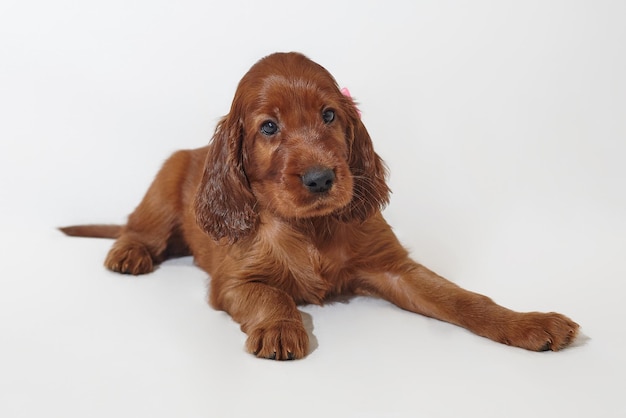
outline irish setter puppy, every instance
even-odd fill
[[[105,261],[106,267],[117,272],[136,275],[148,273],[168,257],[192,254],[197,264],[211,275],[209,301],[214,308],[228,312],[247,335],[246,349],[259,357],[282,360],[303,358],[307,353],[309,340],[297,304],[322,304],[327,298],[340,295],[371,295],[386,299],[404,309],[462,326],[477,334],[502,343],[537,351],[563,349],[575,339],[579,325],[559,313],[518,313],[498,305],[489,298],[461,288],[412,260],[381,215],[381,208],[388,202],[389,190],[385,181],[386,171],[351,98],[342,94],[330,72],[298,53],[276,53],[257,62],[240,81],[229,114],[219,122],[210,146],[176,152],[164,165],[125,226],[92,225],[62,228],[69,235],[117,238]]]

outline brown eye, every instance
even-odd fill
[[[322,112],[322,116],[324,123],[328,124],[332,122],[335,118],[335,114],[334,110],[330,109],[327,109]]]
[[[271,136],[277,133],[278,131],[278,127],[276,123],[272,121],[269,120],[264,122],[261,126],[260,130],[262,134],[267,136]]]

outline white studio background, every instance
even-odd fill
[[[623,305],[626,245],[626,3],[618,1],[315,1],[22,1],[3,0],[0,4],[0,209],[0,417],[170,416],[189,417],[307,416],[406,417],[626,416],[621,398],[625,380]],[[358,101],[376,148],[388,164],[393,195],[385,216],[416,259],[467,288],[484,293],[517,310],[560,310],[579,322],[591,339],[581,346],[559,353],[530,353],[489,342],[450,325],[409,314],[378,300],[357,299],[345,304],[301,308],[313,323],[317,345],[309,357],[299,362],[279,363],[256,360],[242,351],[245,336],[225,314],[211,310],[205,303],[205,275],[186,259],[170,262],[147,278],[121,277],[104,271],[101,263],[111,242],[63,238],[55,226],[93,222],[121,223],[137,204],[162,162],[174,150],[207,144],[218,119],[228,111],[238,80],[256,60],[274,51],[301,51],[330,70]]]

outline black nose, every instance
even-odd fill
[[[332,186],[336,175],[332,169],[320,167],[315,167],[310,169],[302,175],[302,182],[309,191],[313,193],[326,193]]]

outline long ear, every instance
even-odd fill
[[[255,210],[256,200],[252,192],[245,174],[243,164],[243,130],[240,122],[232,112],[219,123],[214,136],[205,162],[203,175],[195,198],[194,207],[197,224],[216,241],[226,238],[231,244],[255,231],[258,216]]]
[[[386,183],[387,168],[381,158],[375,153],[371,139],[362,121],[354,102],[346,96],[348,121],[347,134],[350,147],[349,164],[354,180],[352,201],[339,215],[340,219],[347,222],[354,221],[363,221],[384,207],[389,201],[390,190]]]

